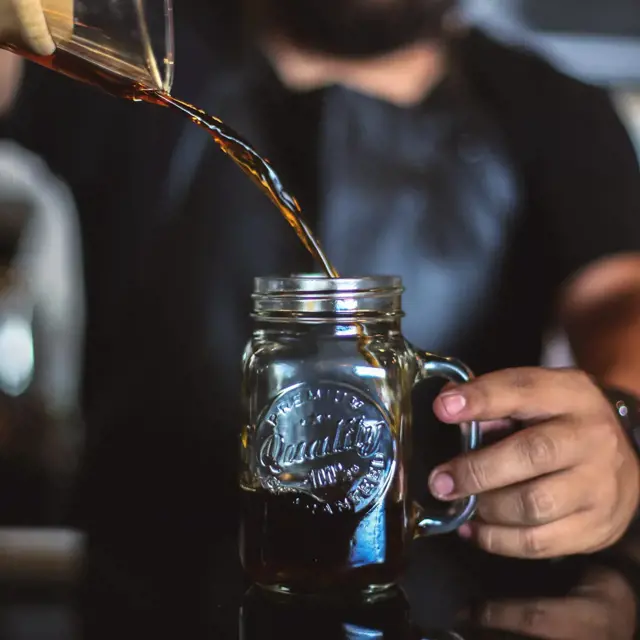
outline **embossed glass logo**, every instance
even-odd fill
[[[321,383],[313,386],[305,384],[295,386],[282,392],[263,414],[257,428],[254,466],[263,488],[274,494],[294,493],[307,495],[315,500],[314,508],[328,513],[357,512],[365,509],[383,496],[393,475],[395,464],[395,444],[392,432],[383,411],[372,401],[352,387],[331,383]]]

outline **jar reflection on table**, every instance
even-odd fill
[[[254,587],[245,596],[240,614],[240,640],[298,640],[302,638],[309,640],[319,639],[326,640],[421,640],[427,637],[434,640],[448,640],[459,637],[446,632],[424,634],[411,623],[409,605],[401,590],[395,588],[388,597],[374,604],[344,601],[340,603],[322,599],[290,597]]]

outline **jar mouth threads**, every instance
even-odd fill
[[[277,276],[267,277],[259,277],[254,280],[253,307],[253,314],[255,318],[276,320],[325,321],[333,319],[343,321],[348,318],[359,319],[373,318],[379,321],[399,319],[403,316],[401,301],[403,291],[402,280],[399,276],[369,276],[345,278],[329,278],[320,274],[298,274],[286,277]]]

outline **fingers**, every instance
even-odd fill
[[[589,482],[588,478],[579,477],[574,473],[565,471],[551,474],[535,480],[482,494],[478,498],[477,514],[484,523],[513,526],[522,525],[531,526],[547,524],[568,516],[578,511],[590,508],[593,503],[593,494],[584,490],[585,482]]]
[[[429,477],[430,492],[439,500],[450,501],[478,495],[480,521],[465,524],[459,531],[461,536],[474,538],[479,546],[491,553],[522,558],[547,558],[601,550],[619,540],[637,507],[640,466],[629,442],[605,397],[586,374],[572,370],[549,370],[530,368],[495,372],[442,392],[433,406],[441,421],[460,424],[463,430],[473,421],[490,424],[482,429],[490,433],[509,419],[525,423],[524,427],[496,443],[478,450],[466,452],[436,468]]]
[[[469,537],[481,548],[490,553],[510,557],[537,559],[546,559],[574,553],[574,539],[582,537],[585,541],[585,549],[588,549],[590,537],[595,534],[589,530],[589,522],[584,513],[578,513],[545,525],[526,527],[513,527],[500,525],[488,524],[478,521],[472,521],[465,524],[465,532],[464,537]]]
[[[434,402],[434,411],[440,420],[447,423],[467,422],[472,420],[487,421],[504,418],[512,418],[516,420],[542,420],[557,415],[564,415],[574,411],[577,406],[585,407],[585,389],[593,390],[593,383],[587,375],[580,371],[565,369],[519,368],[499,371],[482,376],[468,383],[444,390]],[[600,399],[597,394],[589,393],[586,397]]]
[[[430,476],[429,483],[432,494],[437,498],[443,500],[451,500],[498,489],[526,481],[539,476],[570,468],[579,462],[584,458],[585,441],[580,438],[580,430],[568,422],[556,420],[551,422],[524,429],[489,447],[464,454],[447,463],[436,468]]]

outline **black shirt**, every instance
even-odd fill
[[[593,261],[613,253],[640,251],[640,175],[634,149],[605,92],[563,75],[533,55],[504,47],[475,30],[454,46],[455,71],[418,107],[403,109],[338,86],[299,96],[286,91],[264,64],[222,55],[210,39],[182,24],[175,94],[223,118],[270,158],[299,197],[337,268],[345,275],[382,273],[402,275],[406,286],[404,335],[423,348],[464,359],[477,373],[508,367],[539,364],[542,340],[562,282]],[[223,521],[218,515],[234,508],[226,488],[233,486],[241,353],[251,328],[248,316],[253,276],[306,271],[314,268],[291,231],[270,204],[200,130],[164,109],[115,100],[36,67],[30,69],[15,116],[14,136],[44,156],[69,183],[78,201],[85,243],[88,320],[85,405],[89,436],[82,512],[85,523],[133,520],[182,536],[187,532],[205,540]]]

